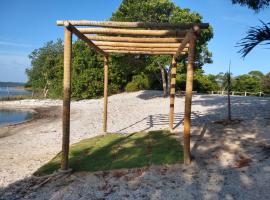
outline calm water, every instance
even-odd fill
[[[22,122],[31,119],[33,116],[34,115],[30,112],[23,111],[13,110],[0,109],[0,127],[1,125],[12,124]],[[28,90],[14,88],[0,87],[0,97],[12,96],[28,94],[31,94],[31,91],[26,91]]]
[[[22,95],[27,94],[31,94],[31,91],[26,90],[22,89],[15,88],[9,87],[0,87],[0,97],[11,96]]]
[[[5,109],[1,110],[0,111],[0,126],[3,125],[12,124],[22,122],[31,119],[33,117],[33,113],[25,111],[14,110],[10,110]]]

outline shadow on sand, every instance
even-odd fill
[[[205,95],[205,96],[194,97],[193,104],[210,107],[204,114],[193,112],[193,126],[191,136],[191,146],[193,159],[192,164],[188,166],[180,165],[155,169],[144,169],[143,173],[139,173],[131,171],[115,176],[114,172],[109,173],[104,176],[100,176],[91,174],[78,175],[78,180],[70,177],[73,176],[59,178],[53,182],[49,181],[37,190],[31,192],[31,194],[27,194],[27,189],[30,184],[31,187],[31,178],[18,181],[10,185],[5,188],[1,188],[0,195],[0,199],[16,199],[16,195],[30,199],[38,199],[46,194],[44,199],[117,199],[121,198],[128,199],[269,199],[270,177],[269,175],[270,171],[270,125],[269,121],[270,115],[270,100],[266,98],[250,97],[232,97],[232,111],[233,117],[241,118],[242,122],[237,125],[230,125],[226,126],[212,123],[213,120],[225,119],[227,113],[226,102],[226,97]],[[134,126],[141,121],[146,121],[150,127],[154,127],[159,124],[168,123],[168,115],[151,115],[129,126]],[[183,122],[183,113],[176,113],[176,127]],[[155,98],[155,94],[153,93],[143,98]],[[130,187],[130,185],[137,183],[137,187]]]

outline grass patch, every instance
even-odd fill
[[[146,166],[153,164],[161,165],[164,164],[171,164],[182,161],[183,158],[182,147],[178,141],[167,131],[152,131],[150,132],[138,132],[127,135],[119,134],[109,134],[105,136],[99,136],[92,138],[83,140],[71,146],[69,162],[71,168],[75,171],[93,171],[108,170],[126,168],[134,168]],[[60,153],[48,163],[37,170],[34,174],[39,176],[49,174],[60,168],[61,158],[61,153]]]

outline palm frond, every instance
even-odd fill
[[[270,22],[268,23],[266,23],[260,20],[260,21],[262,24],[262,26],[258,26],[252,27],[247,31],[247,36],[242,39],[237,43],[237,47],[241,47],[241,49],[237,52],[241,54],[243,58],[247,56],[247,54],[249,54],[251,50],[259,44],[260,44],[264,42],[267,42],[263,44],[267,45],[270,44]]]

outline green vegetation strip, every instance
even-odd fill
[[[178,141],[167,131],[154,131],[150,132],[139,132],[126,135],[122,134],[109,134],[105,136],[99,136],[92,138],[83,140],[71,146],[70,153],[70,167],[75,171],[93,171],[108,170],[126,168],[134,168],[148,166],[154,164],[160,165],[165,164],[171,164],[181,162],[183,157],[182,151],[182,147]],[[56,157],[36,171],[34,174],[40,176],[49,174],[60,168],[61,152]]]

